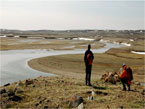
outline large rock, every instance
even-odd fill
[[[6,93],[6,92],[5,88],[1,89],[0,90],[0,94]]]
[[[112,73],[113,72],[107,72],[107,73],[102,75],[101,80],[104,80],[104,82],[109,82],[113,84],[116,84],[117,81],[121,81],[119,80],[119,76],[116,72]]]
[[[8,99],[14,101],[18,101],[22,100],[22,97],[18,96],[17,97],[16,95],[11,97]]]
[[[14,90],[10,89],[7,91],[8,96],[14,96],[15,94]]]
[[[79,96],[76,95],[72,97],[69,105],[70,107],[75,108],[79,106],[83,101],[83,98]]]
[[[78,109],[84,109],[84,106],[82,102],[77,108]]]

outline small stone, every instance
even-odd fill
[[[89,96],[88,99],[88,100],[92,100],[91,101],[95,98],[93,96]]]
[[[33,86],[33,88],[37,86],[33,85],[32,88]]]
[[[37,107],[39,104],[40,103],[36,103],[35,106]]]
[[[18,88],[16,91],[16,93],[23,93],[24,91]]]
[[[26,80],[25,83],[26,86],[33,84],[33,80]]]
[[[123,109],[123,106],[120,106],[120,109]]]
[[[110,108],[110,106],[107,106],[107,108]]]
[[[92,92],[92,96],[94,97],[95,96],[95,92],[93,90]]]
[[[0,90],[0,94],[6,93],[6,92],[5,88],[1,89]]]
[[[48,106],[44,106],[44,109],[48,109]]]

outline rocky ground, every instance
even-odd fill
[[[131,86],[132,91],[122,91],[122,86],[120,82],[115,83],[117,84],[105,83],[102,80],[92,81],[92,86],[85,86],[84,81],[83,79],[72,78],[64,76],[57,76],[55,77],[39,77],[35,79],[31,79],[23,81],[16,82],[7,86],[3,86],[0,91],[1,95],[0,99],[1,103],[1,108],[39,108],[37,109],[43,108],[47,109],[48,108],[70,108],[79,106],[77,105],[81,103],[82,103],[83,107],[87,109],[94,108],[144,108],[145,100],[143,86],[136,82],[133,82]]]

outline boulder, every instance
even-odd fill
[[[22,97],[14,95],[15,96],[10,97],[9,100],[14,101],[18,101],[22,100]]]
[[[15,94],[15,92],[11,89],[10,88],[7,92],[8,96],[14,96]]]
[[[106,72],[108,73],[102,75],[101,80],[103,80],[105,82],[109,82],[113,84],[116,84],[117,81],[121,81],[119,80],[119,76],[115,71],[114,73],[110,72]]]
[[[1,89],[0,90],[0,94],[6,93],[6,92],[5,88]]]
[[[82,102],[77,108],[78,109],[84,109],[84,106]]]
[[[72,97],[69,105],[70,107],[74,108],[78,107],[82,102],[83,104],[83,98],[79,96],[76,95]]]

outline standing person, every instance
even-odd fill
[[[94,57],[93,52],[89,49],[91,49],[91,45],[89,43],[88,47],[88,51],[87,49],[84,56],[84,60],[86,68],[86,75],[85,82],[86,80],[86,85],[91,86],[91,81],[90,83],[91,78],[91,74],[92,64]]]
[[[131,80],[133,80],[133,76],[131,68],[126,66],[124,63],[122,67],[123,67],[123,70],[120,76],[121,81],[123,86],[123,90],[126,90],[126,88],[125,84],[127,84],[128,88],[128,91],[130,91]]]

